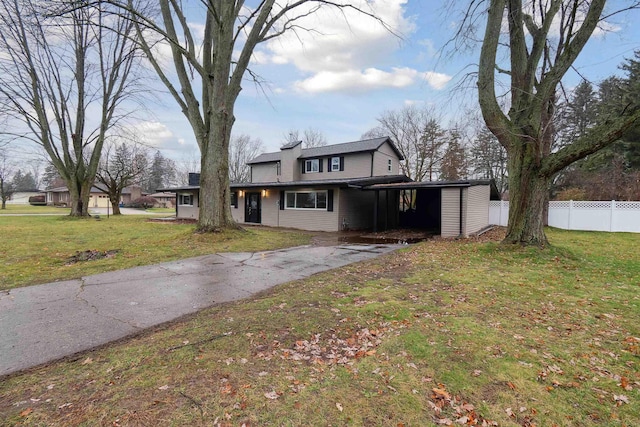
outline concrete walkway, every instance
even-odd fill
[[[0,376],[31,367],[101,345],[218,303],[243,299],[281,283],[304,278],[316,273],[375,257],[401,247],[401,245],[341,245],[337,246],[305,246],[275,251],[255,253],[223,253],[100,274],[69,281],[57,282],[0,292]]]

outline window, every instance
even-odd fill
[[[178,197],[178,204],[182,206],[193,206],[193,194],[188,194],[184,193],[186,194],[179,194]]]
[[[331,160],[330,170],[333,171],[339,171],[341,170],[340,165],[341,161],[340,157],[332,157]]]
[[[235,192],[231,192],[230,199],[230,203],[234,208],[238,208],[238,193],[234,191]]]
[[[388,159],[388,171],[391,172],[392,172],[392,160],[390,159]]]
[[[276,175],[279,176],[281,175],[281,162],[277,161],[279,162],[276,162]]]
[[[285,203],[285,209],[314,209],[327,210],[327,191],[318,191],[316,192],[311,191],[307,192],[286,192]]]
[[[310,160],[306,160],[305,163],[305,172],[307,173],[320,172],[319,159],[312,159]]]

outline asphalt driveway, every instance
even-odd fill
[[[222,253],[84,277],[80,279],[0,291],[0,376],[38,365],[104,344],[219,303],[243,299],[282,283],[307,277],[313,274],[382,255],[403,246],[400,245],[339,245],[335,246],[304,246],[275,251],[252,253]]]

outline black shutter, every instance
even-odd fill
[[[340,159],[340,171],[344,171],[344,156],[341,156]]]
[[[280,207],[279,205],[280,210],[284,210],[285,208],[285,192],[286,191],[282,190],[280,192]]]
[[[332,172],[332,157],[329,157],[327,160],[327,172]]]
[[[331,190],[331,189],[327,191],[327,211],[332,212],[333,210],[333,200],[334,190]]]
[[[306,162],[304,159],[302,162],[302,166],[301,173],[304,174],[306,173]]]
[[[323,167],[324,159],[320,158],[319,160],[318,158],[319,168],[319,172],[323,172]]]

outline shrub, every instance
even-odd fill
[[[130,203],[129,207],[136,208],[141,208],[146,209],[151,208],[157,205],[158,203],[157,199],[154,198],[149,196],[143,196],[134,200]]]

